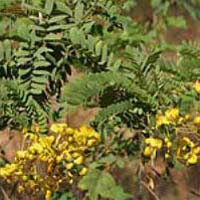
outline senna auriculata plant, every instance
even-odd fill
[[[34,198],[45,196],[45,200],[50,200],[53,193],[58,192],[62,189],[69,189],[76,179],[86,174],[89,166],[89,160],[91,163],[91,158],[94,153],[95,146],[100,142],[100,135],[93,129],[84,125],[78,129],[74,129],[67,126],[67,124],[58,124],[60,123],[51,125],[51,135],[45,136],[39,136],[37,132],[30,132],[24,129],[24,144],[26,148],[20,151],[18,151],[13,162],[0,169],[0,176],[9,183],[16,182],[17,184],[17,190],[21,196],[26,195],[30,197],[36,196]]]

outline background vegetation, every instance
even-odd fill
[[[158,0],[144,1],[122,0],[118,1],[92,0],[73,0],[69,1],[61,0],[1,0],[0,5],[0,117],[0,129],[9,128],[23,132],[24,140],[23,148],[13,162],[2,167],[0,174],[5,180],[1,183],[2,198],[19,199],[89,199],[93,200],[100,199],[127,200],[132,199],[165,199],[158,188],[161,180],[171,184],[175,182],[173,172],[177,170],[181,171],[197,164],[200,152],[199,147],[199,102],[200,84],[199,80],[200,70],[200,48],[196,40],[183,40],[176,36],[187,30],[191,23],[198,23],[200,7],[199,1],[174,0],[170,1]],[[86,109],[96,109],[98,112],[90,123],[91,128],[83,126],[79,127],[70,127],[56,122],[63,122],[69,113],[75,113],[80,106]],[[27,174],[27,166],[34,163],[35,168],[44,164],[55,170],[57,174],[50,174],[47,170],[41,173],[37,171],[39,178],[34,178],[33,174]],[[67,178],[53,190],[48,182],[54,176],[66,176]],[[71,155],[78,152],[78,156],[72,157],[73,162],[65,159],[66,150]],[[70,77],[77,71],[82,74],[71,81]],[[178,196],[183,200],[183,196],[177,195],[178,187],[171,197]],[[169,31],[175,34],[171,37],[177,37],[172,41],[169,35]],[[127,183],[122,179],[126,176],[131,177]],[[24,169],[18,173],[16,166]],[[9,185],[9,181],[14,180],[15,184]],[[45,188],[38,189],[44,182]],[[191,39],[190,35],[186,35],[185,39]],[[2,165],[8,162],[2,159]],[[84,167],[85,173],[79,173]],[[192,190],[197,197],[199,193]],[[56,183],[60,180],[55,179]]]

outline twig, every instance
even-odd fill
[[[10,193],[10,196],[11,198],[16,190],[16,188],[18,184],[18,182],[16,182],[13,186]]]
[[[200,197],[200,193],[198,193],[198,192],[194,190],[190,190],[190,194],[191,193],[196,196]]]
[[[5,200],[11,200],[6,192],[1,185],[0,188],[4,196]]]
[[[141,181],[141,183],[150,193],[151,194],[152,194],[155,199],[156,200],[160,200],[160,199],[153,190],[148,187],[144,181]]]
[[[155,174],[159,177],[161,177],[161,174],[154,168],[156,167],[150,166],[150,168],[151,168],[154,173],[155,171]]]

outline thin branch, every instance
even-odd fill
[[[196,196],[200,197],[200,193],[198,193],[198,192],[194,190],[190,190],[190,194],[191,193]]]
[[[0,188],[3,194],[5,200],[11,200],[6,192],[1,185]]]
[[[141,181],[141,184],[151,193],[149,194],[153,194],[152,195],[155,199],[156,200],[160,200],[160,199],[153,190],[148,187],[144,181]]]

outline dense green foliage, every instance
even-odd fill
[[[35,122],[40,126],[40,133],[46,133],[49,123],[65,117],[67,107],[80,105],[87,108],[96,107],[100,110],[90,125],[101,133],[102,143],[96,151],[96,159],[91,165],[91,169],[85,177],[81,179],[77,187],[85,191],[84,197],[93,200],[101,199],[126,200],[131,199],[131,195],[118,185],[112,175],[112,171],[104,170],[108,164],[111,169],[115,166],[123,168],[124,162],[119,158],[127,155],[130,160],[142,159],[141,148],[144,138],[152,134],[151,126],[154,122],[156,114],[170,107],[178,106],[183,114],[195,108],[198,112],[200,108],[198,96],[194,90],[190,90],[192,82],[199,80],[200,72],[199,66],[200,62],[200,48],[194,41],[184,41],[176,46],[168,42],[165,37],[166,30],[171,27],[182,29],[187,28],[186,19],[182,16],[171,16],[172,9],[177,8],[185,12],[197,21],[199,17],[200,6],[198,1],[177,0],[173,1],[151,0],[149,6],[152,12],[151,20],[143,22],[135,21],[128,15],[131,9],[135,9],[140,4],[139,0],[133,1],[129,0],[111,1],[101,0],[73,0],[69,1],[61,0],[2,0],[0,4],[0,109],[0,128],[10,127],[15,129],[30,128]],[[75,199],[73,191],[59,191],[53,195],[52,199]],[[68,83],[68,79],[74,69],[83,72],[82,76]],[[175,59],[167,58],[169,52],[176,56]],[[134,136],[130,135],[124,129],[134,132]]]
[[[48,100],[54,96],[59,99],[61,87],[66,80],[71,71],[72,66],[88,70],[92,72],[108,71],[108,76],[106,73],[99,76],[99,91],[103,95],[103,90],[113,90],[116,95],[118,90],[122,99],[126,99],[127,94],[130,101],[136,97],[148,99],[146,103],[153,103],[153,99],[146,96],[151,95],[154,99],[159,94],[160,101],[167,101],[167,94],[163,86],[166,82],[165,71],[167,67],[165,63],[160,64],[158,59],[163,48],[165,49],[165,44],[158,49],[147,53],[142,44],[151,45],[150,40],[155,37],[151,30],[145,29],[139,24],[133,23],[130,17],[121,15],[122,11],[120,7],[113,2],[95,1],[84,2],[74,1],[70,3],[64,3],[64,1],[23,1],[20,6],[20,1],[3,1],[0,7],[2,11],[1,21],[0,25],[1,29],[1,77],[8,80],[15,79],[17,84],[16,92],[18,93],[20,104],[31,119],[39,122],[42,128],[42,133],[46,131],[45,124],[49,114],[55,119],[58,115],[52,110]],[[167,18],[166,25],[179,26],[180,20],[168,16],[168,12],[173,4],[167,2],[157,1],[151,1],[152,9],[154,9]],[[177,0],[176,4],[184,7],[194,17],[198,17],[195,9],[192,9],[195,5]],[[82,98],[85,94],[85,101],[92,97],[98,95],[88,92],[80,85]],[[121,5],[127,10],[132,6],[136,6],[138,2],[121,1]],[[116,73],[123,73],[119,81],[117,77],[111,83],[107,83],[104,87],[104,81],[109,82],[114,76],[109,71]],[[73,101],[81,103],[82,99],[77,99],[71,88],[69,98]],[[175,86],[180,83],[173,79],[165,88],[170,91],[172,86]],[[92,74],[84,80],[86,85],[90,85],[91,91],[93,86],[92,83]],[[155,31],[161,29],[160,24],[154,24]],[[12,13],[12,7],[16,9],[17,19]],[[193,50],[186,47],[190,54],[194,53]],[[164,92],[161,94],[158,92],[157,87]],[[196,65],[196,57],[191,64]],[[186,53],[183,45],[182,54]],[[117,104],[121,100],[117,98]],[[170,62],[166,64],[173,66]],[[101,86],[101,76],[103,86]],[[129,88],[131,83],[133,88]],[[141,94],[140,90],[145,90]],[[156,34],[160,34],[159,30]],[[134,88],[134,84],[138,84]]]

